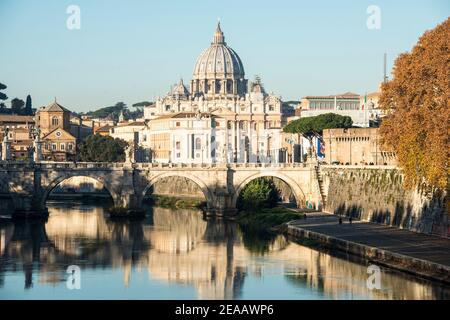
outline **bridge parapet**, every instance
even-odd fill
[[[56,169],[63,168],[137,168],[141,169],[146,168],[203,168],[207,169],[212,168],[222,168],[220,169],[229,168],[233,169],[236,168],[298,168],[308,166],[304,163],[233,163],[223,164],[193,163],[136,163],[132,164],[124,162],[115,163],[105,162],[63,162],[43,161],[32,163],[20,161],[8,161],[10,162],[0,161],[0,168],[16,168],[35,167],[51,169],[56,168]],[[352,167],[350,166],[326,166],[329,167]],[[383,168],[389,167],[391,166],[383,166]]]

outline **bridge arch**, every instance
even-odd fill
[[[291,189],[296,201],[297,207],[299,207],[304,203],[306,198],[304,193],[299,184],[295,182],[296,181],[286,175],[276,172],[259,172],[249,176],[244,179],[234,187],[234,191],[232,199],[232,206],[237,209],[237,202],[240,194],[247,184],[256,179],[265,177],[272,178],[277,178],[287,184]]]
[[[69,179],[76,177],[84,177],[95,180],[101,183],[106,190],[107,190],[116,206],[119,197],[112,189],[108,184],[106,180],[101,176],[95,175],[79,174],[81,173],[73,172],[75,173],[66,174],[59,176],[50,182],[44,189],[40,200],[40,204],[41,208],[45,208],[45,204],[51,192],[59,185],[63,182]]]
[[[162,173],[152,177],[149,181],[147,185],[142,192],[141,197],[141,201],[140,205],[142,206],[142,203],[145,196],[150,189],[156,183],[160,180],[164,178],[175,177],[182,177],[187,179],[195,183],[201,190],[205,198],[207,204],[207,208],[210,209],[214,207],[214,194],[206,184],[206,183],[199,178],[194,175],[184,172],[165,172],[167,173]]]

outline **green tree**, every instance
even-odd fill
[[[264,177],[253,180],[247,184],[241,192],[238,201],[238,207],[251,212],[264,208],[270,208],[275,207],[279,199],[279,192],[275,186],[272,179]]]
[[[90,136],[84,141],[80,147],[80,155],[79,157],[80,161],[89,162],[125,162],[125,149],[127,144],[124,140],[120,139],[115,139],[109,136],[102,136],[97,134]]]
[[[123,102],[118,102],[113,106],[105,107],[97,110],[88,112],[86,115],[91,116],[97,118],[107,118],[109,117],[113,119],[117,120],[118,117],[121,111],[125,111],[126,109],[126,104]]]
[[[23,100],[16,98],[15,98],[11,100],[11,109],[13,114],[22,115],[24,111],[24,107],[25,103]]]
[[[149,105],[152,104],[151,102],[147,101],[143,101],[141,102],[135,103],[131,106],[136,107],[144,107]]]
[[[33,115],[32,106],[32,100],[30,95],[27,95],[25,105],[24,115]]]
[[[331,113],[327,113],[312,117],[301,118],[293,121],[287,124],[283,129],[284,132],[298,134],[303,136],[309,140],[311,146],[313,146],[312,139],[316,136],[323,136],[323,129],[344,128],[351,128],[353,124],[351,117],[347,116],[342,116],[337,114]]]
[[[133,106],[135,109],[136,110],[132,111],[129,109],[125,109],[124,112],[124,116],[126,120],[131,119],[137,119],[143,117],[144,114],[143,107],[141,107],[133,105]]]
[[[382,139],[386,146],[395,152],[399,164],[402,168],[405,175],[405,185],[412,188],[425,181],[430,186],[446,188],[448,183],[448,166],[450,147],[449,129],[450,113],[450,78],[449,74],[450,58],[450,17],[433,30],[425,32],[411,52],[399,55],[395,62],[393,72],[393,79],[383,85],[380,100],[381,107],[388,115],[383,119],[380,129]]]

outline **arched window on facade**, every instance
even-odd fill
[[[54,116],[51,121],[52,122],[52,126],[57,126],[59,125],[59,121],[58,117]]]

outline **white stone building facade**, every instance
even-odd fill
[[[312,117],[327,113],[334,113],[343,116],[347,116],[352,117],[353,125],[359,127],[370,127],[372,123],[377,122],[383,114],[378,107],[378,92],[363,96],[349,92],[342,94],[325,96],[308,96],[301,99],[300,107],[301,109],[300,117]]]

